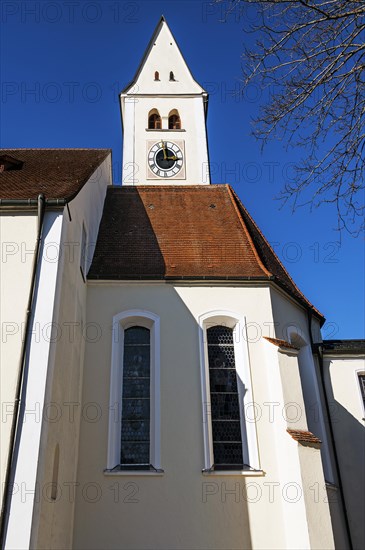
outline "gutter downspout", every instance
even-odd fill
[[[10,439],[6,470],[4,485],[3,498],[1,513],[0,536],[0,548],[5,549],[6,534],[8,518],[10,507],[10,496],[11,482],[14,464],[13,462],[16,438],[18,426],[20,406],[27,351],[30,325],[34,299],[36,278],[42,240],[42,233],[45,209],[46,203],[44,195],[40,194],[37,199],[38,216],[36,245],[33,257],[31,281],[25,318],[25,332],[22,344],[17,379]],[[24,201],[22,203],[34,204],[34,200]],[[11,202],[15,206],[16,200]],[[3,204],[11,201],[2,201]],[[21,202],[17,200],[17,205]]]
[[[322,343],[314,344],[313,340],[311,326],[312,328],[312,311],[308,309],[307,311],[308,315],[308,320],[311,349],[316,348],[318,352],[319,367],[320,375],[320,381],[324,400],[330,435],[331,443],[335,465],[338,484],[338,487],[340,492],[342,504],[344,511],[345,528],[349,544],[350,550],[354,550],[354,546],[352,540],[348,516],[341,475],[333,428],[331,414],[327,396],[324,378],[323,347]]]

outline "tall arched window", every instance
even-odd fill
[[[242,469],[244,465],[243,456],[240,411],[240,400],[236,370],[233,334],[233,328],[217,325],[207,329],[207,338],[209,373],[213,450],[213,462],[216,469],[221,468],[225,469],[232,468]]]
[[[242,336],[244,329],[244,318],[230,311],[221,310],[207,313],[199,317],[199,325],[201,360],[201,369],[205,471],[218,470],[235,470],[260,469],[257,445],[256,428],[255,423],[249,420],[249,415],[245,414],[246,407],[254,402],[252,389],[247,342]]]
[[[168,125],[169,129],[181,129],[181,120],[179,114],[177,110],[174,110],[170,112],[168,119]]]
[[[175,81],[175,79],[173,71],[170,71],[170,73],[169,80],[171,81]]]
[[[159,79],[159,72],[157,71],[156,70],[154,74],[154,78],[157,82]]]
[[[160,328],[159,317],[153,313],[143,310],[130,310],[118,314],[113,319],[112,356],[112,362],[110,386],[109,429],[107,470],[149,470],[153,472],[160,471]]]
[[[148,129],[161,129],[162,127],[161,121],[161,117],[159,113],[156,109],[154,109],[149,113],[148,120]]]
[[[124,331],[123,373],[122,384],[121,436],[121,465],[137,465],[141,466],[150,464],[150,329],[140,326],[133,326]]]

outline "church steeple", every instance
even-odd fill
[[[154,32],[134,78],[120,94],[121,108],[124,132],[123,161],[122,182],[127,185],[172,183],[177,184],[210,184],[205,117],[207,109],[208,93],[195,81],[163,15]]]

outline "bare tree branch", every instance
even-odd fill
[[[302,204],[310,204],[313,208],[325,203],[334,203],[337,212],[338,228],[344,228],[354,235],[358,235],[364,228],[365,126],[365,0],[214,0],[225,5],[227,12],[250,5],[254,6],[257,20],[252,25],[252,17],[246,31],[255,35],[254,45],[246,48],[243,54],[243,86],[255,81],[269,93],[269,99],[261,108],[255,121],[254,134],[265,145],[270,137],[284,139],[302,153],[302,158],[296,167],[297,182],[285,185],[280,195],[283,201],[291,203],[294,208]]]

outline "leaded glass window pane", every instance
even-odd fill
[[[124,331],[123,378],[121,436],[121,465],[148,465],[150,461],[150,332],[147,328],[135,326]]]
[[[208,356],[210,388],[214,465],[220,467],[243,467],[242,437],[241,432],[240,408],[234,350],[233,329],[223,326],[215,326],[207,329]]]

